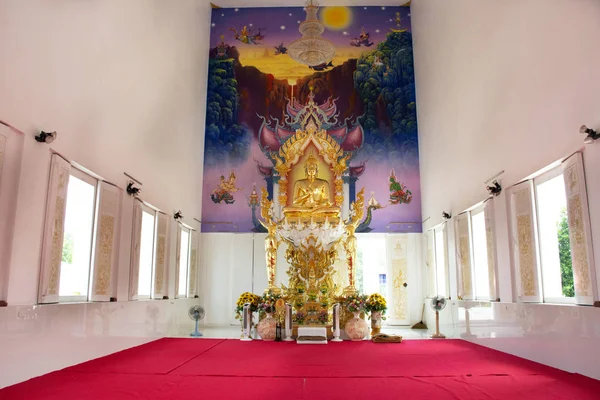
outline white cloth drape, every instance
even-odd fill
[[[191,233],[190,259],[189,272],[189,281],[188,283],[189,287],[188,292],[190,297],[194,297],[198,295],[198,265],[199,233],[194,230]]]
[[[168,250],[169,246],[168,235],[168,218],[166,214],[159,212],[157,214],[157,226],[155,252],[154,292],[153,297],[157,299],[161,299],[168,295]]]
[[[594,271],[594,261],[592,249],[590,221],[588,208],[586,187],[582,155],[579,151],[562,163],[566,191],[569,231],[574,284],[576,303],[590,305],[594,304],[594,294],[596,283]]]
[[[120,211],[120,188],[105,182],[100,182],[99,187],[99,200],[96,237],[91,296],[91,301],[109,301],[111,297],[115,297],[115,281],[117,277],[118,253],[118,234]]]
[[[456,230],[456,250],[458,273],[459,296],[466,300],[473,299],[473,286],[472,273],[471,250],[471,244],[469,228],[469,223],[470,213],[466,212],[457,217],[455,221]]]
[[[175,276],[175,290],[174,294],[176,298],[180,297],[179,294],[179,282],[180,268],[181,238],[181,231],[182,229],[180,225],[177,226],[176,247],[177,251],[176,252]]]
[[[437,291],[436,286],[436,276],[435,253],[434,231],[430,230],[425,233],[426,239],[426,256],[425,254],[426,263],[427,297],[435,297]]]
[[[484,204],[484,213],[486,233],[487,254],[489,281],[490,300],[494,301],[498,299],[497,274],[496,249],[496,243],[494,219],[494,199],[489,199]]]
[[[518,301],[523,302],[538,302],[542,301],[539,281],[536,240],[535,241],[533,198],[533,181],[526,181],[511,188],[511,207],[512,229],[513,256],[514,262]]]
[[[60,275],[62,258],[62,251],[64,235],[64,228],[68,185],[70,176],[71,164],[56,154],[52,154],[51,159],[50,175],[44,227],[40,274],[41,272],[38,300],[41,303],[47,303],[58,302],[59,296]]]

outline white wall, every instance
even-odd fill
[[[448,2],[421,0],[412,4],[412,15],[419,128],[423,219],[429,218],[424,229],[440,224],[442,210],[456,214],[488,197],[483,181],[503,170],[501,181],[505,189],[555,161],[583,148],[584,135],[577,132],[582,124],[600,130],[600,43],[600,2],[593,0],[527,0],[518,2],[463,0]],[[498,327],[505,328],[511,338],[525,339],[528,334],[525,329],[509,329],[516,316],[495,321],[495,329],[484,329],[477,337],[491,337],[480,343],[572,371],[590,374],[589,366],[573,361],[586,358],[586,346],[571,347],[574,353],[550,358],[544,355],[561,345],[586,338],[584,343],[600,346],[600,335],[596,332],[589,341],[590,330],[574,329],[557,341],[513,340],[498,341]],[[513,302],[512,282],[506,197],[504,193],[494,200],[498,260],[500,297],[503,302]],[[600,143],[585,146],[584,156],[596,267],[600,273]],[[550,321],[564,321],[565,306],[543,304],[541,313]],[[585,323],[600,324],[600,316],[594,309],[587,309]],[[455,259],[454,244],[451,237],[449,257]],[[552,335],[553,328],[541,329],[540,335]],[[449,273],[456,275],[455,262]]]
[[[201,292],[200,298],[206,309],[205,326],[228,326],[241,324],[235,318],[234,311],[237,300],[242,293],[247,291],[262,295],[267,286],[268,281],[266,266],[264,241],[267,234],[261,233],[236,234],[232,233],[203,233],[201,239],[201,258],[200,262]],[[406,258],[407,262],[407,274],[406,278],[408,295],[408,325],[412,325],[421,319],[423,289],[419,271],[422,264],[420,251],[421,239],[419,234],[381,234],[384,240],[400,236],[407,236]],[[289,285],[287,272],[289,265],[285,259],[287,245],[283,244],[278,248],[277,266],[275,280],[276,286]],[[340,267],[345,278],[345,259],[341,258],[335,265]],[[394,284],[390,264],[388,286]],[[358,234],[358,240],[365,236],[373,234]],[[392,308],[391,299],[388,299],[388,307]],[[393,242],[389,239],[388,244]]]
[[[36,301],[39,257],[50,152],[50,148],[123,188],[127,182],[123,172],[127,172],[143,182],[142,198],[169,214],[181,209],[187,223],[194,226],[193,218],[200,215],[204,112],[210,7],[207,1],[181,0],[174,2],[150,0],[74,2],[68,0],[23,2],[16,0],[0,2],[0,46],[4,55],[0,68],[0,117],[30,135],[25,140],[7,298],[9,305],[32,304]],[[121,239],[119,299],[124,299],[127,291],[131,211],[131,198],[124,196]],[[50,146],[34,142],[33,135],[41,130],[58,132],[58,139]],[[171,262],[175,255],[175,240],[171,240]],[[175,224],[171,224],[172,238],[175,233]]]
[[[0,374],[0,387],[43,373],[167,335],[188,334],[193,323],[187,316],[188,307],[201,301],[197,299],[128,302],[129,263],[133,198],[122,195],[117,303],[92,303],[37,306],[40,253],[51,149],[124,189],[127,183],[124,171],[143,181],[142,198],[170,215],[180,209],[188,226],[199,227],[193,218],[201,215],[201,185],[210,5],[208,1],[192,0],[164,1],[160,0],[46,1],[0,1],[0,47],[3,57],[0,66],[0,118],[24,132],[17,204],[7,213],[15,215],[15,224],[0,233],[0,265],[9,279],[0,282],[0,300],[7,300],[8,307],[0,308],[0,353],[13,360]],[[169,296],[173,300],[176,239],[176,224],[170,219]],[[32,137],[41,130],[58,132],[58,139],[50,145],[36,143]]]

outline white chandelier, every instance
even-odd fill
[[[335,55],[336,50],[332,42],[321,37],[321,35],[324,31],[324,26],[318,19],[317,14],[319,6],[314,4],[313,0],[308,0],[306,7],[306,20],[300,24],[299,31],[302,35],[302,38],[295,41],[288,45],[288,53],[292,59],[300,63],[310,66],[315,66],[327,63],[332,60]]]

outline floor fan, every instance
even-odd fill
[[[194,332],[191,333],[190,336],[195,337],[199,337],[203,336],[201,332],[199,332],[198,327],[198,322],[203,319],[205,315],[205,311],[203,307],[198,305],[197,305],[190,307],[188,311],[188,315],[191,319],[195,321],[195,328]]]
[[[432,297],[430,305],[435,312],[436,314],[436,332],[430,337],[435,338],[445,338],[445,335],[441,334],[439,328],[439,311],[443,310],[445,308],[446,304],[446,299],[442,296],[437,296],[433,298]]]

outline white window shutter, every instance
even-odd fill
[[[71,164],[55,153],[51,157],[50,176],[48,190],[42,248],[41,265],[40,288],[38,300],[41,303],[49,303],[58,302],[59,298],[60,275],[62,258],[62,253],[67,196],[67,192],[70,174]]]
[[[495,235],[494,213],[493,206],[494,200],[490,199],[484,203],[484,213],[486,233],[487,257],[488,265],[489,283],[490,299],[493,301],[498,299],[497,274],[497,263]]]
[[[579,151],[562,163],[567,199],[567,204],[569,231],[575,295],[577,304],[593,305],[594,301],[595,280],[593,250],[592,252],[591,231],[582,155]]]
[[[104,182],[100,182],[99,186],[98,213],[96,238],[91,296],[91,301],[110,301],[110,297],[114,297],[114,281],[117,277],[118,243],[117,239],[118,235],[120,203],[120,189],[114,185]]]
[[[426,266],[427,288],[427,297],[433,298],[437,294],[436,280],[435,250],[434,235],[434,230],[429,230],[426,234]]]
[[[155,253],[154,295],[152,296],[156,299],[161,299],[168,295],[167,277],[168,271],[167,264],[168,256],[168,218],[166,214],[159,212],[157,214],[157,227]]]
[[[456,218],[456,251],[459,285],[459,295],[465,300],[469,300],[473,299],[472,261],[471,258],[471,245],[469,229],[469,220],[470,214],[467,212],[460,215]]]
[[[181,235],[181,227],[178,223],[177,229],[176,242],[176,253],[175,276],[175,280],[174,278],[175,286],[174,297],[177,298],[179,297],[179,279],[180,269]]]
[[[517,297],[519,302],[541,302],[542,298],[539,281],[539,272],[537,257],[533,203],[533,181],[526,181],[511,188],[511,209],[512,237],[515,272],[515,277],[517,289]]]
[[[141,201],[134,199],[132,237],[130,264],[130,285],[129,292],[131,301],[138,299],[139,272],[140,266],[141,235],[142,221],[142,213],[143,213]]]
[[[189,290],[188,288],[189,297],[196,297],[198,294],[197,282],[198,268],[199,234],[195,229],[191,233],[191,241],[189,273]]]

